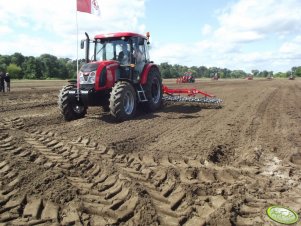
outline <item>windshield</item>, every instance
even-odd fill
[[[129,54],[131,50],[130,45],[127,41],[121,40],[102,40],[98,39],[96,40],[95,49],[95,60],[98,61],[115,60],[119,60],[121,53],[123,53],[127,54],[127,51]],[[124,62],[121,64],[125,64],[130,62],[130,59],[126,59],[128,60],[128,62]]]

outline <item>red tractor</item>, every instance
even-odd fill
[[[150,112],[157,110],[162,106],[162,101],[185,102],[195,102],[207,105],[213,105],[217,104],[218,108],[222,100],[215,98],[211,95],[199,90],[193,89],[170,89],[162,85],[162,81],[158,66],[150,60],[148,49],[149,39],[149,32],[146,36],[135,33],[127,32],[113,33],[96,35],[92,41],[86,32],[86,39],[81,41],[81,48],[86,50],[85,57],[85,64],[81,67],[77,76],[77,82],[64,86],[60,92],[58,102],[59,108],[66,121],[70,121],[84,117],[87,112],[88,106],[102,106],[105,111],[110,111],[110,114],[118,121],[124,121],[132,118],[135,114],[138,104],[142,106],[145,111]],[[189,98],[185,97],[175,96],[174,93],[186,93]],[[93,43],[93,54],[90,59],[90,44]],[[203,98],[195,98],[196,93],[206,97]],[[162,93],[166,94],[165,98]]]
[[[295,76],[292,74],[291,74],[288,79],[291,80],[295,80]]]
[[[102,106],[105,110],[109,110],[111,114],[119,121],[130,119],[135,115],[137,104],[143,105],[144,109],[148,111],[155,111],[161,106],[163,90],[162,83],[158,66],[150,60],[148,51],[149,35],[145,36],[139,34],[127,32],[96,35],[92,42],[86,32],[86,39],[81,42],[81,49],[86,43],[86,62],[79,71],[77,79],[77,85],[73,84],[69,84],[62,89],[60,93],[58,102],[60,110],[66,120],[68,121],[84,117],[87,111],[88,106]],[[92,60],[89,59],[90,42],[94,44]]]
[[[219,78],[218,74],[216,73],[210,78],[213,80],[218,80]]]
[[[249,74],[251,75],[249,75],[244,79],[249,80],[253,80],[253,75]]]

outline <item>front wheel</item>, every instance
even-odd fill
[[[74,120],[76,119],[83,118],[87,112],[87,107],[83,105],[80,101],[74,100],[71,99],[69,95],[69,91],[75,89],[75,86],[71,85],[66,85],[68,86],[64,86],[60,92],[58,102],[58,106],[60,110],[60,111],[64,117],[65,120],[68,121]]]
[[[137,99],[135,90],[131,84],[125,81],[120,81],[115,84],[115,85],[112,90],[110,98],[110,112],[112,116],[114,116],[117,121],[122,121],[127,120],[133,118],[136,112],[137,103]]]

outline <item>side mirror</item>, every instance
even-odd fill
[[[84,46],[85,40],[81,40],[80,48],[83,49],[84,49]]]

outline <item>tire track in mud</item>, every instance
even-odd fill
[[[198,197],[195,201],[194,189],[190,188],[189,185],[193,184],[197,185],[200,181],[196,179],[191,179],[191,177],[186,177],[185,173],[179,173],[170,160],[165,159],[160,162],[155,161],[152,156],[137,156],[135,157],[125,158],[117,164],[124,169],[132,179],[140,181],[146,189],[152,199],[153,204],[159,217],[159,221],[160,225],[193,225],[198,222],[201,225],[206,222],[211,214],[219,209],[224,204],[225,200],[222,196],[208,196]],[[209,173],[210,174],[206,176],[209,181],[215,180],[214,175]],[[206,199],[208,201],[204,205],[199,204]],[[183,164],[187,166],[187,164],[183,162]],[[201,165],[200,161],[198,164]]]
[[[14,138],[7,133],[1,133],[1,150],[8,152],[20,158],[28,158],[34,163],[49,169],[58,168],[64,170],[70,183],[79,191],[79,201],[70,202],[60,206],[42,197],[25,196],[10,200],[13,195],[19,193],[18,180],[18,172],[15,172],[5,160],[0,163],[1,186],[0,221],[11,225],[30,224],[55,223],[64,224],[105,224],[112,225],[124,223],[131,226],[140,221],[141,215],[150,213],[141,213],[141,202],[143,198],[135,188],[135,184],[140,184],[151,203],[151,209],[156,211],[151,223],[162,225],[176,225],[215,224],[211,219],[218,219],[221,213],[232,211],[232,216],[227,216],[225,220],[236,225],[251,225],[268,222],[263,211],[269,205],[285,199],[281,193],[288,194],[289,190],[282,190],[289,177],[295,184],[301,178],[299,172],[294,174],[284,168],[272,166],[268,169],[253,167],[237,168],[229,166],[220,167],[204,160],[195,158],[176,159],[169,156],[157,158],[151,155],[133,155],[118,154],[112,150],[93,142],[88,138],[80,138],[75,141],[70,141],[57,135],[53,131],[37,131],[24,132],[24,139],[33,149],[17,147],[14,143]],[[280,183],[271,184],[268,179],[274,172],[285,172],[286,177]],[[293,197],[289,199],[291,207],[300,207],[301,198]],[[258,188],[263,190],[259,195],[253,195]],[[111,166],[113,170],[105,170]],[[295,188],[296,194],[300,189]],[[29,158],[34,154],[35,158]]]
[[[197,184],[200,180],[192,179],[184,173],[176,172],[179,165],[188,166],[187,161],[181,163],[167,158],[157,162],[151,157],[145,157],[121,155],[116,155],[114,151],[101,147],[87,139],[80,138],[76,141],[58,140],[55,133],[47,131],[31,131],[31,133],[24,132],[24,140],[32,146],[32,150],[15,147],[12,136],[4,135],[1,140],[7,150],[13,150],[11,153],[21,158],[27,158],[35,153],[35,158],[31,158],[34,164],[39,164],[48,169],[59,168],[67,171],[69,182],[79,190],[81,202],[76,205],[65,206],[60,209],[50,202],[52,207],[51,213],[56,210],[57,219],[47,219],[51,222],[58,221],[63,224],[86,222],[93,225],[99,223],[112,225],[124,222],[139,222],[140,213],[137,207],[140,200],[139,194],[133,188],[133,184],[139,183],[145,187],[154,208],[158,216],[158,224],[163,225],[190,225],[194,222],[206,222],[211,215],[227,201],[221,195],[213,196],[204,196],[197,199],[198,205],[193,200],[193,191],[186,184]],[[46,222],[41,213],[44,211],[48,212],[46,205],[49,201],[40,198],[24,197],[14,207],[20,212],[12,217],[4,217],[7,215],[11,216],[11,210],[8,214],[7,206],[2,206],[3,212],[0,216],[3,222],[17,225],[21,222],[31,220],[33,225]],[[217,172],[208,173],[204,168],[199,175],[207,174],[204,178],[204,182],[218,181],[222,176]],[[119,167],[116,172],[107,172],[102,168],[116,162]],[[201,162],[196,160],[190,162],[194,166],[202,166]],[[8,170],[7,163],[3,163],[4,170]],[[40,214],[28,213],[29,209]]]
[[[12,225],[28,224],[31,225],[44,223],[49,221],[54,222],[58,220],[58,217],[49,219],[49,215],[54,216],[60,216],[60,221],[63,225],[83,222],[87,221],[85,214],[90,214],[89,219],[89,223],[94,222],[106,224],[125,220],[131,215],[136,203],[136,199],[130,195],[130,191],[120,179],[115,175],[106,174],[105,172],[100,173],[100,167],[96,164],[92,165],[92,162],[86,161],[87,156],[78,154],[78,151],[74,149],[59,149],[60,143],[50,137],[54,135],[51,133],[41,133],[41,135],[34,135],[24,139],[38,152],[37,157],[34,162],[42,165],[47,168],[53,168],[57,167],[72,170],[72,166],[80,169],[68,176],[68,180],[80,191],[82,202],[78,208],[71,206],[64,207],[58,212],[59,208],[51,202],[44,201],[42,198],[34,199],[23,197],[19,201],[8,202],[12,195],[18,193],[20,189],[14,190],[13,186],[18,182],[18,178],[13,180],[5,186],[1,183],[6,189],[1,187],[0,218],[0,222]],[[13,137],[6,135],[1,136],[2,147],[4,151],[9,151],[13,150],[12,154],[22,158],[27,157],[34,151],[20,149],[14,150],[15,146],[12,141]],[[4,160],[0,165],[1,182],[6,179],[6,175],[17,174],[10,170],[9,164]],[[52,151],[55,149],[62,151],[61,155]],[[68,161],[72,163],[66,162],[63,157]],[[79,176],[75,174],[84,174]],[[78,146],[77,142],[74,146]]]
[[[103,167],[109,163],[103,159],[104,155],[108,159],[112,158],[113,154],[105,148],[100,148],[96,149],[97,144],[92,144],[87,140],[81,138],[76,141],[69,142],[57,140],[54,133],[50,132],[44,132],[36,131],[29,137],[24,139],[30,144],[40,153],[42,157],[37,159],[38,162],[42,162],[44,166],[55,167],[68,170],[69,174],[68,179],[71,184],[79,190],[81,202],[76,209],[71,206],[66,209],[63,209],[61,215],[64,216],[61,222],[63,224],[68,224],[74,222],[82,222],[104,224],[115,224],[128,221],[134,216],[134,212],[138,201],[138,195],[133,192],[131,188],[127,186],[127,181],[122,178],[122,175],[112,172],[107,172]]]
[[[184,124],[181,118],[177,124],[175,120],[168,122],[174,124],[162,124],[162,128],[168,128],[163,132],[158,131],[158,142],[153,142],[145,148],[150,151],[158,149],[176,150],[177,149],[187,152],[195,152],[196,147],[200,149],[201,155],[206,157],[212,151],[220,146],[220,145],[228,147],[232,152],[233,156],[227,155],[230,157],[228,163],[237,157],[234,149],[241,146],[242,142],[244,144],[249,143],[245,133],[251,121],[251,119],[245,117],[246,110],[247,111],[255,112],[257,107],[258,99],[261,99],[273,91],[269,89],[264,90],[260,93],[254,93],[252,88],[248,88],[250,94],[243,97],[235,97],[237,100],[230,102],[221,110],[207,110],[197,116],[199,117],[192,118]],[[211,136],[206,136],[207,133],[215,133],[219,135],[214,138]],[[174,137],[181,137],[184,138],[175,140]],[[243,102],[239,102],[241,98],[245,98]],[[217,143],[220,139],[223,143]],[[210,118],[210,120],[206,120],[206,118]],[[173,140],[172,144],[169,140]]]
[[[46,102],[38,103],[39,104],[35,103],[30,104],[26,102],[27,103],[21,104],[19,103],[14,105],[10,105],[6,107],[5,108],[0,110],[0,112],[4,112],[15,111],[22,110],[30,108],[32,109],[36,108],[45,107],[53,106],[57,105],[57,102],[55,101],[47,101],[49,102],[44,103]]]
[[[231,206],[226,206],[226,202],[231,202],[234,191],[244,186],[245,180],[240,183],[235,182],[241,178],[241,170],[247,175],[251,172],[251,168],[240,170],[230,167],[226,169],[209,165],[197,159],[176,160],[168,157],[155,161],[153,157],[143,155],[130,158],[123,158],[125,162],[117,163],[122,165],[133,179],[140,181],[146,188],[152,199],[159,218],[160,225],[202,225],[206,223],[210,223],[210,219],[224,211],[230,212]]]
[[[10,164],[9,160],[2,160],[0,164],[0,223],[3,225],[32,225],[48,223],[54,223],[58,222],[58,206],[52,202],[48,201],[45,201],[40,198],[29,197],[26,195],[17,195],[21,192],[20,182],[22,179],[19,172]],[[21,148],[16,146],[13,137],[5,133],[0,133],[0,139],[1,143],[0,147],[1,153],[1,159],[6,151],[8,155],[15,155],[19,156],[23,158],[29,155],[30,151],[26,151]]]
[[[41,89],[40,88],[36,89],[37,88],[25,90],[20,91],[16,89],[11,92],[6,94],[0,98],[2,102],[1,104],[0,111],[1,114],[6,115],[16,114],[18,116],[25,113],[27,116],[28,112],[38,111],[38,109],[49,108],[53,106],[57,105],[56,98],[56,94],[52,92],[57,92],[57,89],[52,89],[54,88],[49,89],[45,87]],[[20,113],[23,111],[24,113]],[[18,115],[15,113],[19,113]]]
[[[251,123],[249,127],[246,132],[247,135],[249,136],[250,142],[255,142],[258,135],[257,132],[261,124],[261,123],[263,116],[264,115],[266,114],[269,104],[271,101],[271,100],[279,90],[276,89],[267,96],[265,98],[259,105],[257,108],[257,110],[255,116],[252,118]]]
[[[10,129],[15,130],[19,130],[24,128],[24,123],[23,119],[22,119],[18,117],[15,118],[7,119],[5,119],[5,118],[0,121],[0,131],[2,130],[6,130]]]
[[[301,106],[300,101],[297,101],[301,96],[296,90],[299,88],[296,84],[292,86],[289,84],[286,86],[277,86],[273,92],[268,96],[264,100],[259,106],[246,134],[255,147],[253,155],[257,155],[256,161],[263,159],[259,156],[266,151],[273,152],[275,156],[287,159],[291,158],[291,154],[298,153],[298,147],[301,147],[300,130],[301,116],[300,111],[296,111],[295,109]],[[242,159],[250,159],[250,152]],[[287,142],[288,140],[294,142]],[[251,161],[252,164],[255,163]]]

